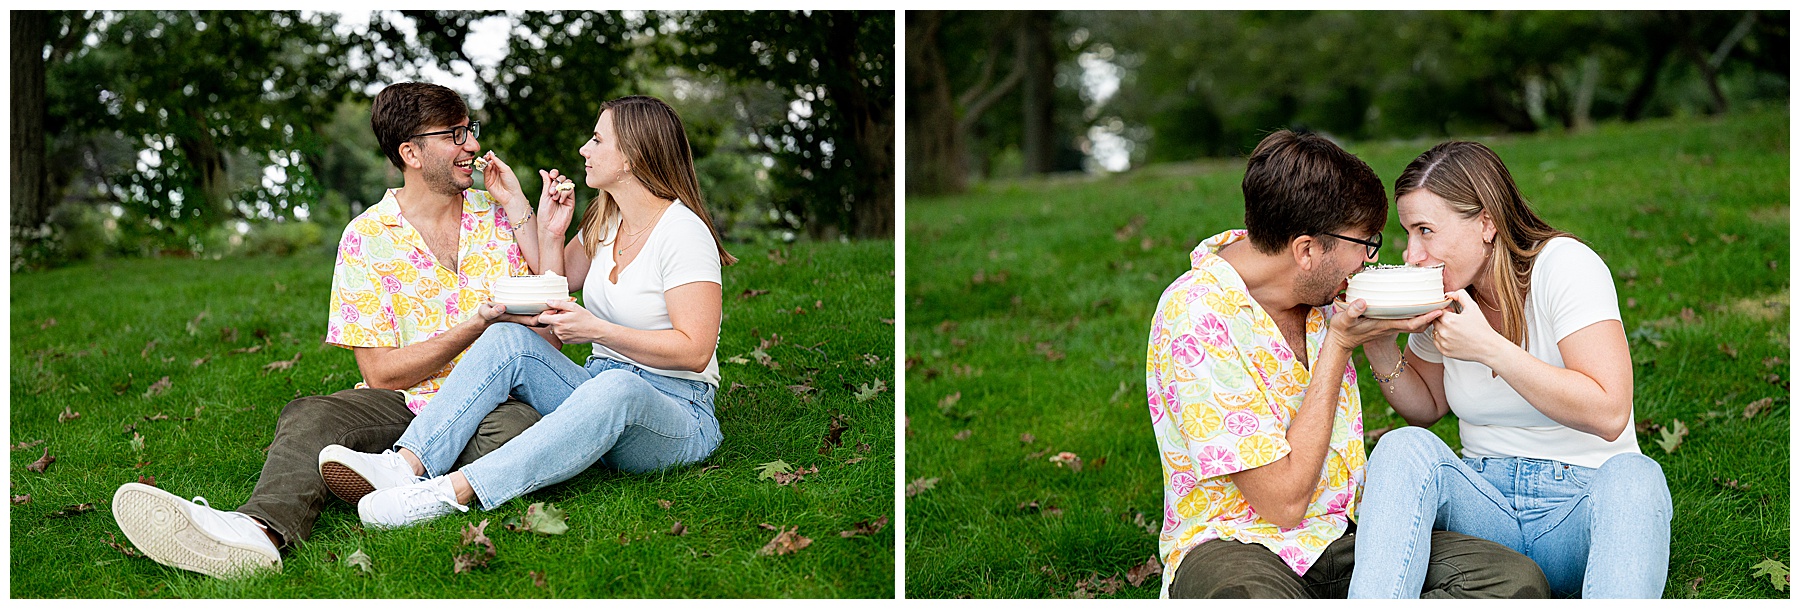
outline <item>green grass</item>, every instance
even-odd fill
[[[894,528],[869,536],[839,537],[858,522],[894,516],[893,243],[801,244],[783,249],[782,261],[744,245],[735,249],[744,261],[724,271],[725,317],[720,349],[723,378],[716,408],[726,440],[704,463],[636,477],[599,468],[486,513],[476,509],[412,528],[378,533],[363,529],[351,505],[332,500],[308,541],[285,557],[284,573],[227,582],[125,556],[105,543],[119,533],[108,504],[115,487],[145,474],[178,496],[206,496],[216,508],[230,509],[249,498],[282,406],[294,397],[346,389],[359,379],[350,351],[321,344],[332,259],[321,255],[205,261],[165,259],[121,260],[11,277],[11,443],[46,441],[30,450],[11,450],[11,495],[31,495],[28,504],[11,506],[11,595],[17,597],[893,597]],[[499,523],[537,501],[566,509],[571,531],[556,537],[504,531]],[[486,519],[498,555],[488,567],[453,575],[461,528]],[[794,526],[813,543],[795,554],[763,557],[756,552],[775,535],[758,524]],[[789,487],[758,479],[756,465],[777,460],[820,470]],[[778,334],[781,342],[765,350],[781,368],[726,362]],[[834,450],[818,453],[833,414],[845,415],[849,427]],[[372,557],[373,574],[360,574],[340,561],[358,549]],[[50,516],[66,505],[93,502],[95,510],[64,519]],[[47,448],[57,459],[44,474],[25,470]],[[886,389],[865,402],[856,399],[857,387],[880,382]],[[290,370],[263,373],[264,364],[302,357]],[[167,375],[171,386],[162,394],[145,397],[147,388]],[[592,347],[572,344],[564,352],[581,362]],[[141,451],[130,448],[130,424],[144,437]],[[677,520],[689,528],[685,537],[665,534]],[[545,587],[533,586],[532,571],[545,575]],[[809,384],[815,391],[802,395],[788,386]],[[82,416],[59,423],[65,407]],[[231,353],[264,342],[257,353]],[[235,329],[236,341],[222,340],[226,328]]]
[[[1161,291],[1188,267],[1188,253],[1201,239],[1242,224],[1242,159],[1154,166],[1117,176],[987,184],[959,197],[907,200],[907,479],[940,478],[935,487],[907,500],[907,593],[909,597],[1066,597],[1082,592],[1081,583],[1122,574],[1156,555],[1162,480],[1144,400],[1144,355],[1150,318]],[[1692,431],[1673,455],[1658,447],[1653,433],[1638,433],[1641,448],[1663,466],[1675,503],[1667,597],[1786,597],[1751,568],[1766,558],[1789,562],[1789,155],[1787,110],[1783,108],[1721,119],[1664,120],[1602,127],[1587,133],[1488,138],[1543,218],[1589,242],[1613,270],[1627,332],[1634,332],[1636,418],[1661,425],[1680,420]],[[1437,141],[1349,143],[1389,183],[1412,158]],[[1403,425],[1365,373],[1361,386],[1368,430]],[[1390,212],[1383,262],[1398,263],[1405,236]],[[1088,465],[1079,473],[1046,460],[1060,450],[1077,453]],[[1154,576],[1139,587],[1123,587],[1114,597],[1155,597],[1158,583]],[[1741,415],[1747,403],[1773,397],[1769,410],[1749,421]],[[1446,418],[1432,429],[1457,447],[1455,421]],[[1019,508],[1030,501],[1061,508],[1060,515]],[[1128,228],[1138,215],[1146,220],[1135,234]]]

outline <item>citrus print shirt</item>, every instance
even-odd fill
[[[530,274],[505,213],[486,191],[464,190],[456,270],[440,266],[417,230],[402,216],[395,189],[390,189],[381,201],[351,221],[341,239],[334,271],[326,342],[343,347],[402,347],[430,340],[477,313],[478,305],[489,300],[491,286],[498,277]],[[421,382],[403,391],[408,409],[416,414],[425,406],[460,359],[461,352],[453,360]],[[369,387],[366,382],[358,382],[357,388]]]
[[[1165,515],[1158,545],[1163,562],[1163,596],[1184,554],[1201,543],[1219,538],[1263,545],[1303,576],[1327,545],[1342,535],[1354,516],[1365,464],[1360,401],[1353,365],[1344,367],[1328,451],[1311,501],[1299,525],[1287,530],[1259,517],[1228,475],[1266,465],[1290,453],[1285,431],[1300,406],[1311,373],[1298,362],[1271,317],[1251,298],[1240,275],[1216,252],[1228,244],[1247,241],[1247,231],[1233,229],[1206,240],[1191,253],[1192,267],[1164,291],[1152,322],[1146,368],[1149,409],[1162,460]],[[1314,362],[1326,331],[1326,309],[1313,309],[1306,318],[1307,362]]]

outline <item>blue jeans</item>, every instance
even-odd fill
[[[504,323],[491,326],[466,352],[435,396],[408,427],[396,445],[410,450],[422,460],[428,477],[445,476],[485,416],[511,395],[533,406],[544,418],[499,448],[460,468],[484,509],[492,509],[513,498],[568,479],[597,463],[636,474],[704,460],[722,440],[713,409],[715,386],[702,382],[659,375],[629,363],[590,356],[585,366],[575,364],[530,329],[518,324]]]
[[[1350,598],[1418,598],[1426,572],[1429,538],[1434,527],[1492,540],[1529,557],[1540,566],[1555,596],[1594,598],[1660,598],[1665,585],[1669,552],[1671,499],[1660,465],[1641,453],[1616,454],[1596,469],[1531,458],[1457,458],[1441,439],[1424,428],[1408,427],[1384,434],[1369,460],[1364,494],[1360,505],[1355,567],[1349,591]]]

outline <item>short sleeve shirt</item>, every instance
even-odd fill
[[[1564,426],[1540,412],[1485,364],[1442,357],[1429,330],[1409,337],[1408,348],[1417,358],[1444,365],[1443,387],[1448,406],[1457,416],[1464,457],[1517,457],[1547,459],[1596,469],[1615,454],[1640,452],[1635,435],[1635,416],[1628,421],[1622,434],[1612,441]],[[1525,298],[1526,352],[1555,367],[1566,367],[1558,343],[1571,334],[1604,320],[1622,321],[1610,270],[1593,250],[1576,239],[1561,237],[1549,240],[1534,259],[1531,286]]]
[[[709,226],[677,199],[661,216],[635,259],[620,271],[617,284],[611,281],[615,240],[609,238],[597,250],[582,287],[584,307],[598,317],[628,328],[651,331],[672,329],[665,294],[668,290],[694,282],[722,283],[722,267],[717,244]],[[628,362],[664,376],[700,381],[718,387],[720,375],[716,350],[704,371],[658,369],[647,366],[596,342],[592,347],[595,356]],[[608,237],[617,231],[617,223],[607,229]]]
[[[326,342],[343,347],[403,347],[432,339],[476,314],[480,304],[491,299],[491,287],[497,278],[530,273],[502,208],[486,192],[472,189],[464,191],[456,269],[444,268],[430,252],[418,231],[403,216],[394,189],[390,189],[381,201],[352,220],[342,235],[334,270]],[[402,391],[408,408],[416,414],[425,406],[460,359],[460,352],[452,361],[416,385]],[[367,382],[358,382],[357,388],[367,387]]]
[[[1354,517],[1365,464],[1360,399],[1353,365],[1329,373],[1342,375],[1327,456],[1318,477],[1313,498],[1298,526],[1287,530],[1258,516],[1229,475],[1270,464],[1291,452],[1285,434],[1300,405],[1312,373],[1298,361],[1272,319],[1250,295],[1241,277],[1216,251],[1232,243],[1247,242],[1247,232],[1235,229],[1212,237],[1191,252],[1192,267],[1164,291],[1151,324],[1146,371],[1149,409],[1163,468],[1164,517],[1158,544],[1164,567],[1163,595],[1184,554],[1202,542],[1221,538],[1262,545],[1280,557],[1294,572],[1303,576],[1327,545],[1341,536]],[[1326,332],[1327,309],[1313,309],[1305,318],[1307,361],[1315,361]]]

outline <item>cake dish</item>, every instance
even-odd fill
[[[1442,274],[1444,268],[1440,265],[1431,267],[1399,266],[1379,266],[1369,268],[1350,277],[1346,297],[1350,302],[1360,298],[1369,306],[1389,307],[1435,303],[1445,301]]]
[[[558,300],[570,300],[567,278],[553,273],[549,273],[542,275],[508,277],[500,278],[494,285],[492,292],[494,302],[505,306],[509,314],[535,314],[548,308],[547,303]]]

